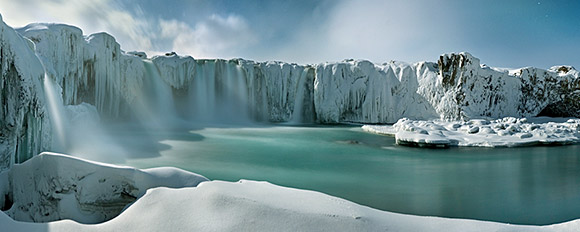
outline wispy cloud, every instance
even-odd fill
[[[18,1],[0,0],[0,5],[5,22],[16,27],[20,27],[32,22],[60,22],[74,25],[79,27],[87,34],[104,31],[113,35],[121,45],[124,50],[136,50],[145,51],[149,53],[158,54],[168,49],[183,54],[206,58],[211,57],[232,57],[240,54],[242,50],[257,43],[258,37],[243,17],[235,14],[229,14],[225,16],[213,14],[198,22],[193,22],[193,26],[189,23],[176,18],[168,19],[147,17],[145,12],[138,7],[134,9],[127,9],[127,4],[123,7],[112,0],[94,0],[90,1],[58,0],[35,1],[27,0]]]
[[[443,9],[437,2],[421,1],[408,1],[396,0],[392,1],[374,0],[362,0],[360,1],[338,1],[328,9],[327,17],[297,29],[295,38],[286,46],[277,51],[278,55],[284,57],[290,57],[294,61],[304,63],[314,63],[328,61],[339,61],[346,58],[369,59],[376,62],[383,62],[395,59],[411,62],[423,60],[435,60],[439,54],[460,46],[462,35],[453,32],[459,25],[452,15],[445,15],[434,9]]]
[[[94,0],[90,1],[72,0],[0,0],[0,10],[6,23],[18,27],[33,22],[59,22],[76,25],[86,33],[105,31],[113,35],[119,42],[124,50],[140,50],[152,55],[173,50],[181,54],[189,54],[195,57],[212,58],[241,57],[260,60],[279,60],[302,63],[315,63],[353,58],[368,59],[378,63],[394,59],[411,62],[423,60],[435,60],[439,54],[448,52],[469,51],[488,64],[515,67],[527,65],[546,67],[559,63],[570,64],[578,63],[579,47],[575,45],[580,33],[576,24],[580,19],[577,13],[580,3],[572,1],[566,3],[511,1],[493,1],[482,3],[474,1],[446,0],[439,1],[419,0],[415,1],[399,0],[364,0],[280,1],[174,0],[166,2],[151,0]]]
[[[257,43],[258,39],[244,18],[235,15],[231,15],[224,17],[214,14],[205,20],[197,23],[192,28],[184,22],[176,20],[160,20],[161,36],[165,38],[172,38],[172,49],[180,53],[189,54],[195,57],[205,58],[214,57],[232,57],[239,53],[239,51]]]
[[[18,1],[2,0],[0,3],[4,20],[9,24],[16,27],[20,27],[32,22],[54,22],[70,24],[80,27],[87,34],[104,31],[108,32],[116,37],[124,48],[134,49],[139,48],[146,50],[150,50],[153,48],[152,39],[155,32],[150,22],[140,15],[135,15],[124,9],[111,0],[94,0],[90,1],[58,0],[32,1],[28,0]]]

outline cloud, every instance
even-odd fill
[[[54,22],[70,24],[81,28],[85,34],[90,34],[103,31],[107,32],[111,34],[120,41],[123,48],[149,50],[153,48],[152,40],[154,33],[154,29],[149,21],[135,15],[124,9],[111,0],[96,0],[86,1],[64,0],[53,0],[37,1],[25,0],[19,1],[1,0],[0,5],[5,22],[15,27],[20,27],[32,22]]]
[[[339,61],[347,58],[366,59],[380,63],[394,59],[412,62],[424,60],[435,60],[439,54],[449,51],[461,46],[463,35],[453,31],[460,26],[444,4],[428,1],[412,1],[394,0],[390,1],[376,0],[370,0],[352,1],[344,0],[335,2],[327,11],[327,17],[297,29],[295,38],[284,47],[277,51],[277,55],[281,57],[289,57],[293,61],[303,63],[314,63],[328,61]]]
[[[71,24],[81,28],[85,34],[90,34],[104,31],[114,36],[124,50],[134,50],[145,51],[150,54],[159,54],[170,49],[179,53],[202,58],[228,58],[241,55],[243,50],[257,43],[259,39],[242,16],[231,14],[224,16],[212,14],[195,23],[193,27],[178,18],[164,19],[145,16],[149,14],[143,11],[138,4],[119,5],[114,0],[97,0],[87,1],[65,0],[47,0],[43,1],[25,0],[18,1],[6,0],[0,0],[0,8],[5,22],[15,27],[20,27],[32,22],[53,22]],[[127,10],[127,6],[135,8]]]
[[[200,58],[213,58],[217,57],[224,58],[229,58],[238,54],[242,50],[254,45],[258,42],[258,38],[249,26],[245,19],[239,16],[233,14],[226,17],[214,14],[205,20],[197,23],[194,27],[190,27],[187,23],[174,19],[170,20],[160,20],[161,36],[164,38],[173,38],[172,46],[173,50],[179,53],[188,54]]]

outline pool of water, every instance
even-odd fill
[[[234,181],[241,179],[262,180],[284,186],[315,190],[378,209],[409,214],[478,219],[521,224],[550,224],[580,218],[580,146],[531,147],[525,148],[455,148],[438,150],[404,147],[394,145],[394,138],[365,133],[359,127],[345,126],[324,127],[259,126],[247,128],[209,127],[190,130],[148,131],[122,128],[113,131],[114,140],[126,147],[129,152],[120,163],[141,168],[164,166],[173,166],[201,174],[211,179]]]

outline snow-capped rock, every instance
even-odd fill
[[[492,118],[499,118],[508,116],[517,117],[530,117],[537,116],[545,109],[544,113],[552,116],[571,117],[580,117],[580,112],[578,107],[580,88],[580,75],[571,69],[565,68],[559,71],[554,68],[547,70],[535,68],[524,68],[502,72],[485,66],[480,65],[480,60],[467,53],[441,55],[438,64],[438,74],[436,80],[426,79],[423,85],[430,86],[424,89],[421,95],[428,99],[442,119],[455,120],[485,117]]]
[[[129,167],[123,167],[89,161],[69,156],[53,153],[43,153],[21,164],[16,164],[10,169],[0,175],[4,179],[0,180],[5,186],[1,189],[0,196],[8,196],[9,202],[3,202],[0,208],[10,208],[6,213],[16,220],[32,222],[46,222],[64,219],[70,219],[83,223],[99,223],[110,219],[116,216],[128,205],[144,194],[147,189],[161,186],[174,188],[193,187],[204,181],[208,181],[205,177],[174,168],[157,168],[140,170]]]
[[[580,119],[565,119],[560,118],[560,122],[553,122],[557,119],[544,117],[532,118],[521,118],[508,117],[491,121],[480,119],[475,119],[467,121],[451,121],[433,120],[429,121],[413,120],[405,118],[401,119],[392,126],[370,125],[363,125],[363,130],[373,133],[395,136],[397,144],[410,146],[433,147],[465,146],[488,147],[512,147],[521,146],[565,144],[580,143]]]

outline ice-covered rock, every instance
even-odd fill
[[[381,123],[392,123],[404,116],[423,119],[437,117],[435,110],[429,104],[426,99],[417,93],[419,85],[414,66],[394,61],[384,65],[376,65],[368,61],[346,61],[339,63],[329,63],[318,65],[316,69],[316,77],[314,81],[314,104],[316,111],[316,116],[319,121],[325,123],[354,122]]]
[[[564,66],[559,72],[557,67],[547,70],[535,68],[524,68],[513,70],[501,71],[480,65],[480,60],[467,53],[452,54],[441,55],[438,64],[438,71],[437,78],[424,78],[421,95],[428,99],[442,119],[455,120],[485,117],[492,118],[499,118],[508,116],[517,117],[529,117],[538,116],[544,109],[544,113],[552,116],[573,117],[580,117],[580,112],[577,107],[579,101],[580,87],[580,75],[570,67]]]
[[[32,222],[45,222],[66,219],[70,219],[83,223],[99,223],[110,219],[116,216],[128,205],[144,194],[147,189],[161,186],[176,188],[197,186],[200,182],[207,181],[205,177],[174,168],[159,168],[140,170],[128,167],[123,167],[94,162],[55,153],[43,153],[21,164],[16,164],[10,169],[1,174],[0,182],[4,187],[0,193],[1,199],[8,199],[8,203],[4,201],[1,208],[10,208],[6,213],[16,220]]]
[[[139,91],[142,87],[142,82],[145,70],[140,57],[125,54],[120,50],[120,46],[113,37],[105,33],[100,33],[84,36],[79,28],[61,24],[45,24],[35,23],[16,30],[21,34],[35,43],[36,52],[41,59],[50,77],[62,88],[63,101],[64,105],[85,103],[93,104],[103,115],[116,117],[125,114],[130,105],[134,103]]]
[[[563,122],[554,122],[555,119],[543,117],[535,118],[519,118],[508,117],[489,121],[487,120],[477,119],[466,121],[444,121],[440,120],[424,121],[419,120],[401,119],[392,126],[368,125],[363,125],[363,130],[374,133],[395,136],[397,144],[413,146],[428,147],[468,146],[489,147],[508,147],[538,145],[569,144],[580,142],[580,119],[574,119],[560,120]]]
[[[45,106],[43,86],[44,70],[42,64],[36,56],[34,50],[34,44],[21,36],[3,22],[0,17],[0,138],[0,171],[9,168],[11,164],[21,162],[51,146],[50,125]]]

